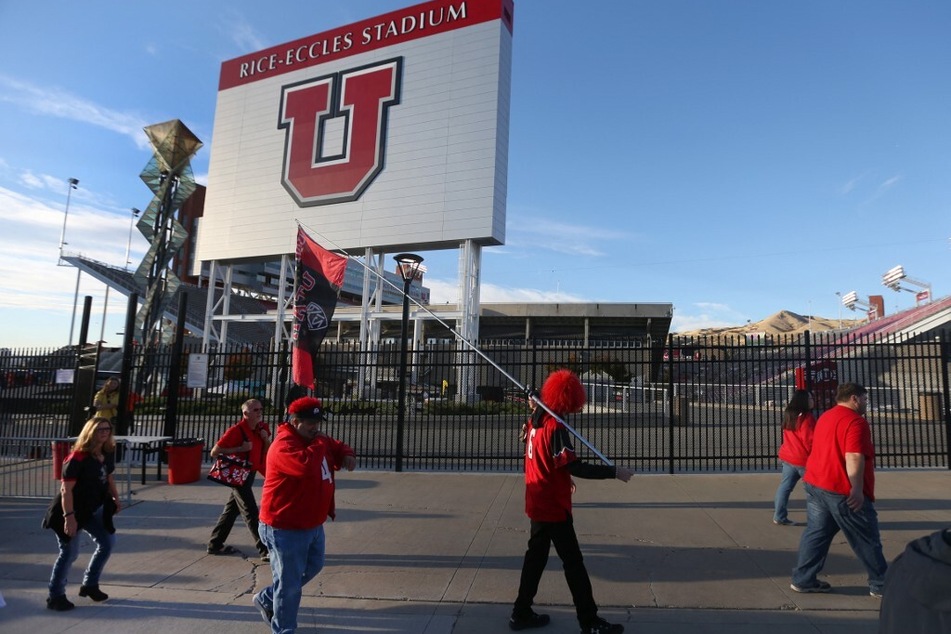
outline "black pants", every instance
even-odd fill
[[[243,516],[249,530],[253,536],[256,548],[262,556],[268,552],[266,546],[261,542],[258,532],[258,508],[252,488],[256,472],[252,472],[244,486],[231,488],[229,498],[222,511],[215,526],[212,531],[208,548],[214,550],[222,549],[227,539],[239,514]]]
[[[570,516],[566,521],[554,523],[532,521],[530,538],[523,563],[518,596],[514,605],[513,615],[525,615],[529,613],[550,554],[550,547],[553,543],[557,553],[562,561],[566,580],[573,598],[579,623],[584,627],[592,622],[597,616],[597,606],[594,601],[591,584],[573,526],[573,521]]]

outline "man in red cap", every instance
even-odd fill
[[[319,431],[318,426],[325,418],[320,400],[311,396],[294,400],[288,407],[289,421],[280,425],[267,456],[267,471],[262,493],[259,532],[270,553],[272,584],[253,596],[253,601],[274,634],[289,634],[295,631],[303,586],[319,573],[324,564],[325,544],[323,525],[327,517],[334,518],[334,472],[342,468],[352,471],[356,465],[355,453],[349,446]]]
[[[590,479],[618,479],[627,483],[634,472],[622,467],[585,463],[577,458],[567,428],[542,408],[536,407],[527,430],[525,461],[526,499],[526,513],[531,521],[530,537],[522,568],[519,591],[509,623],[510,630],[520,630],[541,627],[549,623],[549,616],[535,613],[531,607],[553,543],[563,563],[564,572],[575,606],[582,634],[620,634],[624,629],[622,625],[609,623],[600,617],[573,524],[571,500],[573,476]],[[543,385],[540,396],[543,404],[560,417],[580,411],[586,401],[586,393],[578,377],[568,369],[554,371]]]

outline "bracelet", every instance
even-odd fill
[[[64,518],[69,516],[74,515],[74,511],[69,511],[71,512],[66,512],[63,514]]]

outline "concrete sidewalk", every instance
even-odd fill
[[[835,588],[830,595],[798,595],[788,588],[801,528],[773,526],[770,512],[779,474],[643,475],[626,484],[616,481],[580,481],[575,498],[576,527],[603,617],[625,624],[627,631],[654,634],[684,632],[874,634],[879,602],[868,596],[865,575],[843,539],[836,539],[823,575]],[[299,632],[370,632],[430,634],[504,632],[517,585],[528,531],[521,476],[482,474],[402,474],[360,471],[338,475],[337,521],[327,525],[328,553],[326,569],[304,589]],[[46,586],[55,554],[55,536],[39,526],[47,501],[5,498],[0,505],[0,522],[7,537],[0,546],[0,589],[7,606],[0,609],[0,631],[39,634],[66,632],[225,633],[268,631],[250,600],[253,593],[270,582],[270,567],[259,562],[250,535],[240,518],[228,542],[245,555],[213,557],[205,553],[208,536],[227,496],[224,488],[204,480],[177,487],[152,481],[135,491],[134,504],[117,516],[118,544],[101,582],[110,599],[99,605],[75,595],[92,548],[86,541],[70,577],[69,596],[78,608],[62,614],[45,610]],[[886,557],[891,561],[911,539],[951,525],[951,474],[947,471],[880,472],[877,478],[878,507]],[[536,610],[552,615],[552,625],[537,631],[560,634],[579,631],[557,557],[554,552],[537,598]],[[795,489],[790,517],[805,520],[802,488]]]

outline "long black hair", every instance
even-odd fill
[[[800,390],[796,389],[785,409],[783,423],[783,429],[788,430],[795,430],[798,428],[800,415],[810,411],[810,392],[806,390]]]

